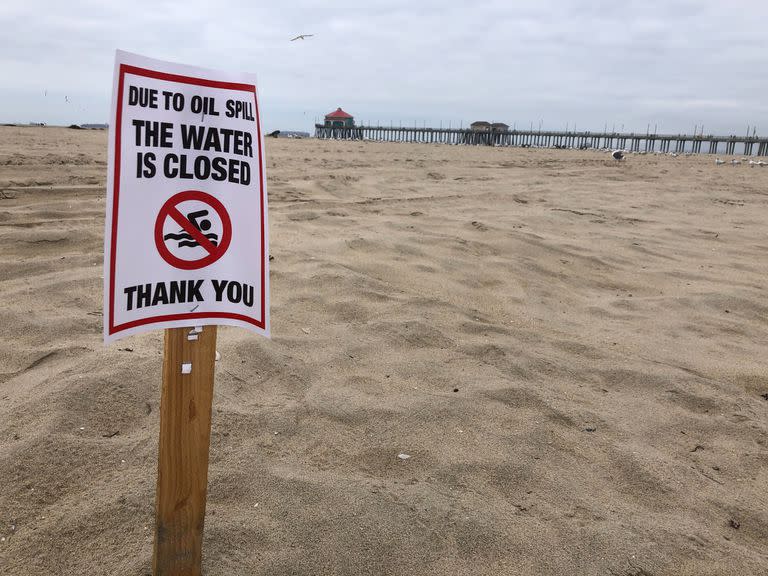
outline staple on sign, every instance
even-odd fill
[[[188,333],[187,337],[188,341],[194,341],[198,340],[198,333],[193,329]]]
[[[181,368],[181,373],[184,374],[190,374],[192,370],[192,363],[182,363]]]

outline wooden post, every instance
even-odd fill
[[[201,576],[203,527],[205,514],[217,327],[207,325],[201,329],[179,328],[166,330],[160,414],[160,428],[153,569],[154,576]],[[182,365],[191,365],[189,374],[182,374]]]

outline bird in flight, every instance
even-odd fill
[[[303,34],[295,37],[290,40],[291,41],[299,40],[299,39],[303,40],[309,37],[315,36],[313,35],[315,34]]]

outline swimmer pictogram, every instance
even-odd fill
[[[208,210],[201,210],[188,213],[186,217],[199,232],[200,230],[215,247],[218,243],[218,234],[214,233],[204,233],[211,228],[211,223],[209,219],[198,220],[210,214]],[[168,233],[163,236],[163,240],[178,240],[178,248],[185,247],[195,247],[200,245],[194,237],[185,231],[183,227],[176,233]]]
[[[199,269],[208,266],[223,256],[230,244],[232,233],[231,220],[223,204],[211,195],[201,191],[190,190],[173,195],[161,208],[155,222],[155,242],[160,256],[169,264],[177,268],[187,270]],[[174,222],[180,227],[174,231],[164,232],[167,222]],[[211,230],[214,225],[212,220],[217,220],[218,231]],[[182,204],[193,205],[194,209],[188,211]],[[181,250],[203,248],[202,252],[198,250]],[[200,203],[206,207],[201,209]]]

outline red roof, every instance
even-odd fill
[[[350,119],[354,117],[344,111],[339,107],[337,110],[330,113],[325,116],[326,119]]]

